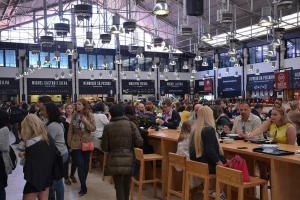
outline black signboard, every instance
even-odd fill
[[[144,94],[155,94],[155,82],[152,80],[139,80],[141,81],[133,80],[122,80],[122,94],[129,94],[133,95]]]
[[[241,78],[240,76],[238,77],[224,77],[220,79],[218,79],[218,94],[219,96],[224,98],[231,97],[236,97],[241,96],[241,89],[242,81],[241,83]]]
[[[79,93],[82,94],[86,95],[97,94],[106,94],[110,96],[113,96],[116,92],[116,83],[114,80],[108,79],[95,80],[85,79],[80,79],[79,82]]]
[[[17,80],[13,78],[0,78],[0,94],[3,95],[14,95],[12,94],[18,95],[19,93],[19,80]]]
[[[270,72],[268,73],[263,73],[259,75],[252,74],[247,76],[247,90],[251,91],[262,90],[270,90],[274,88],[274,84],[275,78],[274,72]]]
[[[27,88],[28,95],[71,95],[72,93],[72,80],[70,79],[62,79],[58,80],[50,79],[27,79]]]
[[[293,70],[292,81],[293,79],[293,88],[296,89],[300,89],[300,69],[296,69],[298,70]]]
[[[181,80],[175,80],[165,81],[161,80],[160,83],[160,87],[161,95],[169,94],[180,95],[190,94],[190,83],[189,81]]]

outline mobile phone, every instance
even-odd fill
[[[248,147],[237,147],[237,149],[248,149]]]

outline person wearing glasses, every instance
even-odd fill
[[[240,116],[236,117],[234,120],[233,126],[231,132],[233,134],[243,134],[247,132],[250,132],[256,129],[261,125],[261,121],[258,116],[255,115],[251,113],[251,108],[249,103],[245,101],[244,101],[239,104],[239,108]],[[263,136],[262,132],[258,132],[257,135],[259,138],[263,138]],[[225,129],[224,131],[229,131],[229,129]],[[225,133],[228,134],[229,132]]]
[[[271,118],[266,121],[260,126],[256,129],[255,130],[244,133],[240,133],[240,136],[246,138],[251,138],[262,132],[269,131],[270,136],[273,140],[274,142],[284,144],[288,144],[295,145],[296,143],[296,129],[294,125],[287,119],[287,115],[284,108],[278,105],[274,106],[271,112]]]
[[[160,124],[159,125],[168,127],[170,129],[177,129],[178,125],[179,126],[181,119],[181,118],[178,112],[172,108],[172,102],[170,99],[166,99],[162,102],[162,106],[163,112],[162,119],[156,119],[156,123]]]

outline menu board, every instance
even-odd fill
[[[133,95],[144,94],[155,94],[155,82],[152,80],[139,80],[141,81],[133,80],[122,80],[122,94],[129,94]]]
[[[293,75],[292,81],[293,79],[293,88],[295,89],[299,89],[300,87],[300,69],[296,69],[298,70],[293,70],[293,74],[292,77]]]
[[[180,95],[190,94],[190,83],[189,81],[181,80],[175,80],[165,81],[161,80],[160,83],[160,87],[161,95],[169,94]]]
[[[116,92],[116,83],[114,80],[108,79],[95,80],[85,79],[80,79],[79,82],[79,94],[87,95],[98,94],[107,94],[111,96],[115,94]]]
[[[205,94],[212,93],[214,89],[213,84],[213,79],[207,79],[203,80],[195,80],[195,93]]]
[[[242,83],[241,80],[241,76],[237,77],[231,76],[233,77],[224,77],[220,79],[218,79],[218,94],[219,96],[224,98],[231,97],[236,97],[241,96],[241,87]]]
[[[274,84],[275,78],[274,72],[270,72],[268,73],[263,73],[259,75],[252,74],[247,76],[247,90],[249,91],[266,90],[270,90],[274,88]]]
[[[27,79],[27,84],[28,90],[27,88],[28,95],[45,95],[49,94],[50,95],[54,94],[59,95],[71,95],[72,93],[72,80],[70,79],[62,79],[58,80],[50,79],[34,79],[29,78],[31,79]]]
[[[19,94],[19,80],[17,80],[13,78],[0,78],[0,93],[1,95],[12,94],[17,94],[15,95]]]

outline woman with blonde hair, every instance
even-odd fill
[[[93,143],[92,137],[92,133],[96,130],[95,120],[93,115],[91,112],[89,103],[84,99],[80,99],[76,104],[76,112],[73,116],[69,127],[68,138],[68,144],[71,150],[72,158],[77,166],[78,176],[80,181],[81,187],[79,194],[81,197],[87,193],[86,181],[88,173],[88,168],[90,156],[92,149],[84,149],[82,143],[89,144]]]
[[[53,141],[48,138],[46,129],[43,123],[37,116],[38,115],[30,114],[23,119],[21,126],[21,136],[25,143],[25,153],[21,155],[25,157],[25,162],[23,170],[24,174],[24,178],[26,181],[23,192],[23,200],[47,200],[48,198],[49,187],[52,183],[53,179],[52,174],[52,170],[54,165],[56,153],[55,145]]]
[[[295,100],[295,101],[290,102],[290,110],[287,114],[288,121],[289,120],[290,120],[296,128],[297,136],[297,142],[300,147],[300,105],[299,101]]]
[[[245,134],[240,134],[241,137],[247,138],[251,138],[262,132],[269,131],[270,137],[274,139],[272,140],[277,143],[288,144],[290,144],[295,145],[296,139],[296,129],[294,125],[287,119],[287,115],[284,108],[282,106],[276,105],[278,106],[274,106],[271,112],[271,118],[263,123],[262,125],[253,131]]]
[[[190,159],[196,161],[207,163],[211,174],[215,173],[216,169],[216,165],[223,165],[226,161],[223,155],[223,152],[219,144],[215,128],[215,120],[213,116],[213,112],[211,108],[207,106],[203,106],[198,109],[197,115],[198,117],[193,126],[192,131],[192,136],[190,146]]]

